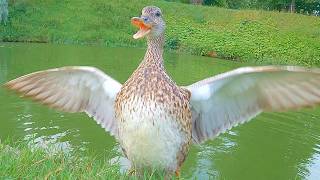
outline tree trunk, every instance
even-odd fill
[[[290,5],[289,8],[290,13],[295,13],[295,0],[292,0]]]
[[[191,5],[192,4],[199,5],[203,4],[203,0],[190,0]]]
[[[0,0],[0,23],[1,23],[3,22],[5,25],[8,20],[8,4],[7,0]]]

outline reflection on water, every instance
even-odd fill
[[[258,117],[253,121],[235,128],[213,140],[201,145],[196,145],[191,148],[190,153],[182,169],[182,175],[187,178],[210,179],[316,179],[320,177],[320,108],[287,113],[266,113]],[[116,141],[85,114],[68,114],[49,109],[28,100],[22,99],[12,93],[0,88],[0,138],[5,139],[9,137],[25,140],[32,147],[41,147],[49,149],[51,154],[58,150],[62,150],[66,152],[84,150],[88,149],[94,153],[106,153],[119,150]],[[0,44],[0,83],[30,72],[57,67],[75,65],[88,65],[98,67],[119,81],[124,82],[136,68],[144,54],[144,49],[116,48],[94,47],[37,44]],[[200,57],[170,53],[165,55],[165,65],[170,75],[181,85],[186,85],[209,76],[239,67],[243,64]]]
[[[320,146],[319,144],[314,148],[315,152],[311,158],[309,159],[308,160],[309,163],[306,164],[306,168],[308,172],[305,177],[307,178],[305,179],[319,179],[320,175],[320,171],[319,167],[320,161]]]

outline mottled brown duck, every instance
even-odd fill
[[[36,72],[15,79],[5,84],[9,88],[51,107],[68,112],[85,112],[119,141],[125,155],[129,159],[136,170],[147,168],[157,168],[165,171],[169,174],[179,173],[179,169],[187,156],[189,147],[193,143],[197,144],[213,138],[235,126],[250,120],[261,112],[268,111],[281,111],[316,105],[320,102],[320,70],[289,66],[277,66],[249,67],[241,68],[215,76],[209,78],[184,87],[179,86],[169,77],[164,68],[163,57],[164,36],[165,24],[161,10],[153,5],[143,8],[141,16],[132,18],[132,24],[139,27],[139,31],[132,37],[136,39],[146,37],[148,47],[142,62],[127,81],[122,85],[95,67],[65,67]]]

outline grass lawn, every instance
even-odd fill
[[[7,25],[0,25],[0,41],[41,42],[76,44],[95,44],[111,46],[118,46],[141,47],[145,46],[145,40],[133,40],[132,35],[137,31],[130,23],[130,17],[139,16],[142,8],[147,5],[156,5],[162,9],[167,23],[166,48],[181,52],[209,56],[216,56],[221,58],[260,64],[286,64],[312,66],[320,66],[320,18],[296,14],[251,10],[233,10],[214,7],[197,6],[179,3],[163,1],[139,0],[128,1],[120,0],[94,0],[88,1],[72,0],[48,0],[44,1],[32,0],[10,1],[9,2],[10,19]]]

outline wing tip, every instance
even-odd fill
[[[7,82],[3,84],[2,83],[2,87],[3,87],[7,89],[12,89],[12,88],[14,84],[14,81],[13,83],[14,80],[12,80]]]
[[[15,85],[17,84],[16,79],[13,80],[9,81],[3,84],[2,85],[3,88],[8,90],[9,91],[13,92],[20,95],[24,93],[18,89],[20,88],[16,88]]]

